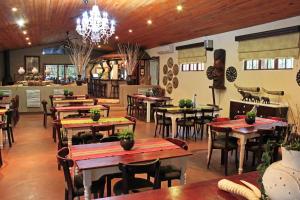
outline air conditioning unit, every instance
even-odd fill
[[[158,54],[165,54],[174,53],[174,46],[172,45],[164,45],[166,46],[161,46],[158,51]]]

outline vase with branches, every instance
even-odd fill
[[[132,44],[126,43],[128,44],[119,44],[118,47],[119,49],[119,53],[123,55],[122,58],[122,60],[124,64],[125,69],[127,70],[129,80],[134,78],[134,73],[136,69],[139,59],[140,59],[144,56],[140,54],[140,46],[136,43],[137,44]]]
[[[92,43],[88,41],[83,41],[82,39],[78,38],[71,38],[68,36],[66,43],[66,49],[68,50],[68,54],[72,63],[77,69],[78,76],[77,85],[81,85],[82,83],[81,78],[84,77],[85,74],[85,70],[90,60],[90,56],[92,52],[94,46],[93,43]]]

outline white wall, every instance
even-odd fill
[[[21,66],[25,68],[24,57],[27,56],[39,56],[40,58],[40,70],[43,70],[44,64],[71,64],[71,62],[68,55],[42,55],[42,49],[45,48],[58,46],[54,44],[50,44],[52,45],[48,45],[33,47],[21,49],[13,50],[10,51],[10,59],[11,71],[11,75],[13,79],[17,78],[17,71],[19,68]]]
[[[300,25],[300,16],[265,24],[223,33],[209,36],[196,38],[191,40],[174,43],[175,46],[185,45],[204,41],[204,39],[209,39],[214,41],[214,49],[222,48],[226,50],[226,60],[225,64],[226,68],[230,66],[236,67],[238,71],[238,78],[234,83],[241,86],[252,87],[263,87],[269,90],[285,90],[285,95],[282,101],[294,104],[300,101],[300,88],[296,82],[296,75],[299,70],[299,58],[296,65],[293,70],[251,71],[244,71],[242,62],[239,61],[238,56],[238,42],[235,42],[235,36],[253,33],[287,27],[298,25]],[[212,85],[212,81],[208,80],[206,76],[206,71],[201,71],[199,72],[181,72],[178,74],[179,82],[179,87],[172,92],[171,96],[174,100],[173,104],[177,104],[178,100],[182,98],[192,98],[193,94],[197,94],[197,103],[212,103],[212,98],[211,91],[208,87]],[[217,91],[217,102],[223,109],[221,115],[228,116],[229,112],[229,99],[239,99],[241,98],[232,83],[225,81],[226,91]],[[174,59],[174,63],[178,63],[178,58],[177,51],[174,53],[161,55],[157,54],[159,47],[146,50],[150,56],[160,56],[160,83],[162,87],[164,87],[162,83],[163,72],[162,71],[163,65],[166,64],[168,58],[171,57]],[[213,51],[207,51],[207,60],[206,67],[213,65]]]

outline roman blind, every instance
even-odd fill
[[[178,63],[181,64],[198,63],[206,62],[206,51],[204,47],[194,47],[196,48],[192,48],[186,49],[178,50]]]
[[[274,36],[263,38],[254,39],[241,41],[240,40],[238,48],[239,58],[240,60],[251,59],[271,58],[288,57],[292,57],[298,59],[299,57],[299,46],[300,48],[299,40],[300,36],[299,32],[295,33],[294,33],[277,36]]]

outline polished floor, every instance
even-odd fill
[[[23,114],[20,121],[14,129],[15,142],[10,149],[6,143],[2,152],[4,164],[0,170],[0,200],[45,200],[64,199],[64,181],[63,172],[57,170],[56,155],[56,145],[52,139],[51,119],[49,119],[47,130],[42,125],[42,114]],[[214,151],[210,169],[206,170],[207,139],[194,141],[192,140],[188,141],[190,151],[194,154],[189,159],[187,173],[187,183],[195,182],[217,178],[223,176],[223,167],[220,163],[220,151]],[[148,138],[154,136],[155,127],[154,123],[146,123],[138,120],[136,131],[136,138]],[[229,174],[235,174],[236,170],[233,157],[230,157],[229,170]],[[111,116],[124,116],[126,112],[116,111],[112,111]],[[251,165],[248,161],[246,168]],[[175,180],[174,185],[179,184]]]

